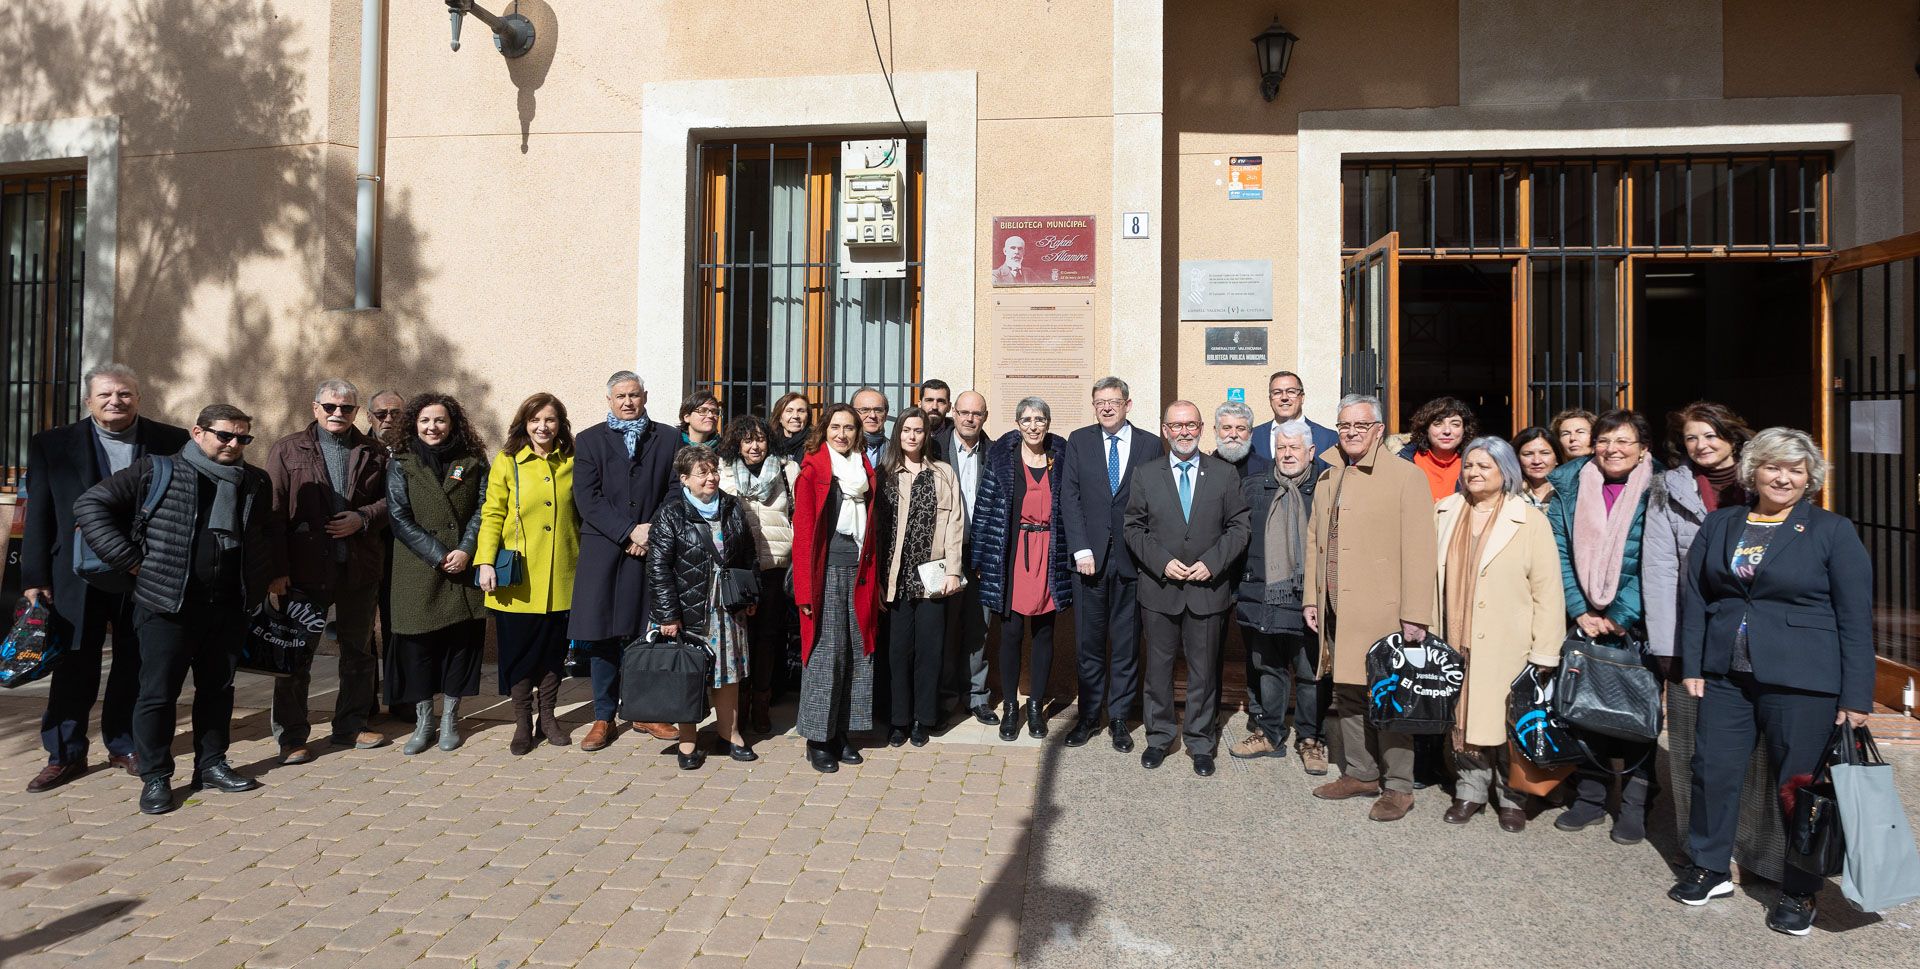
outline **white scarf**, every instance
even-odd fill
[[[857,543],[863,543],[867,520],[868,482],[863,455],[857,448],[850,454],[842,455],[829,444],[826,448],[835,478],[838,483],[842,497],[836,528],[838,533],[852,538]]]

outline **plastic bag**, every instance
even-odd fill
[[[55,632],[51,624],[51,610],[44,604],[21,599],[24,608],[17,606],[15,620],[0,648],[0,687],[11,688],[42,678],[50,673],[54,665],[66,652],[66,645]]]

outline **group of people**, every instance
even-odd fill
[[[487,618],[494,619],[499,693],[513,699],[513,754],[572,741],[553,713],[571,650],[592,676],[593,720],[580,746],[598,751],[618,735],[622,651],[645,637],[695,640],[711,652],[716,741],[704,745],[696,724],[636,723],[697,770],[709,752],[751,762],[794,646],[799,668],[797,730],[817,771],[863,760],[852,736],[882,727],[889,745],[924,745],[957,708],[1011,739],[1049,735],[1058,617],[1072,606],[1077,710],[1064,744],[1083,747],[1101,732],[1124,754],[1138,698],[1149,770],[1182,746],[1198,776],[1215,773],[1221,658],[1230,619],[1246,649],[1249,732],[1230,755],[1283,758],[1291,745],[1323,800],[1370,798],[1374,821],[1405,818],[1423,781],[1452,783],[1445,821],[1462,825],[1490,806],[1504,831],[1523,830],[1529,806],[1507,746],[1507,686],[1529,666],[1553,668],[1569,635],[1636,644],[1669,683],[1670,783],[1690,862],[1671,896],[1693,905],[1730,893],[1731,862],[1783,884],[1768,925],[1804,935],[1817,883],[1783,865],[1778,782],[1811,768],[1833,724],[1864,721],[1874,682],[1867,557],[1849,522],[1816,506],[1826,463],[1804,431],[1750,428],[1726,407],[1701,401],[1671,416],[1666,465],[1647,419],[1630,411],[1564,413],[1509,440],[1478,433],[1471,405],[1442,397],[1416,411],[1405,447],[1390,447],[1381,402],[1359,394],[1340,399],[1333,429],[1307,420],[1302,378],[1284,370],[1268,380],[1269,421],[1235,400],[1212,411],[1213,452],[1204,453],[1205,413],[1187,400],[1167,405],[1156,435],[1132,424],[1127,382],[1108,376],[1090,388],[1095,423],[1057,435],[1047,400],[1021,399],[1008,432],[989,438],[985,396],[930,379],[900,414],[877,388],[819,405],[796,393],[729,422],[713,394],[687,397],[671,425],[650,417],[644,380],[625,370],[607,380],[605,419],[575,434],[564,403],[542,392],[519,405],[499,450],[489,449],[452,396],[374,394],[361,431],[357,387],[329,378],[313,394],[313,423],[271,445],[262,470],[245,461],[252,419],[231,405],[211,405],[185,430],[139,416],[138,380],[117,364],[86,375],[88,418],[32,439],[24,574],[29,598],[47,603],[75,652],[56,670],[42,733],[50,761],[28,790],[50,790],[83,773],[105,632],[116,638],[102,727],[110,762],[143,778],[142,811],[171,811],[173,707],[193,673],[194,785],[238,792],[259,785],[226,763],[234,670],[250,614],[269,597],[296,597],[333,613],[341,680],[329,740],[365,749],[389,742],[367,724],[383,702],[414,720],[405,755],[460,746],[459,702],[479,693]],[[1431,744],[1369,723],[1366,652],[1390,633],[1411,644],[1437,635],[1467,659],[1451,733]],[[1652,745],[1595,740],[1554,826],[1572,832],[1611,819],[1615,842],[1640,843],[1657,782]],[[276,681],[271,720],[284,765],[312,759],[304,673]],[[130,596],[107,595],[74,573],[74,542],[136,578]],[[987,648],[997,627],[999,704],[993,702]],[[1175,710],[1174,670],[1185,661],[1185,717]]]

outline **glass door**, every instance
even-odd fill
[[[1390,432],[1400,426],[1400,414],[1394,390],[1393,371],[1398,352],[1399,306],[1399,233],[1391,231],[1366,248],[1343,259],[1343,332],[1341,394],[1367,394],[1379,397],[1387,411],[1385,419]]]

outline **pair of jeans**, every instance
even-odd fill
[[[316,604],[330,605],[334,612],[334,628],[339,649],[338,664],[339,682],[331,724],[331,740],[338,745],[351,745],[366,728],[369,710],[375,709],[378,665],[373,655],[372,638],[380,590],[377,582],[358,589],[342,590],[328,603],[315,597]],[[311,681],[310,669],[290,676],[276,678],[270,714],[271,732],[282,750],[305,745],[310,739],[308,703]]]
[[[134,738],[144,780],[171,778],[175,764],[171,751],[178,698],[189,672],[193,675],[192,729],[196,771],[225,762],[230,741],[234,674],[248,626],[246,614],[237,603],[218,604],[189,600],[178,613],[157,613],[140,606],[135,613],[141,652],[140,689],[132,716]]]
[[[617,638],[594,641],[582,644],[588,659],[593,697],[593,714],[596,721],[613,721],[617,718],[621,677],[621,659],[626,640]]]
[[[77,624],[55,614],[54,632],[74,643],[74,649],[56,664],[50,678],[47,706],[41,721],[41,739],[51,764],[86,764],[89,745],[87,731],[94,703],[100,699],[104,645],[109,625],[114,638],[113,657],[101,712],[102,743],[111,755],[122,756],[133,753],[132,713],[139,691],[141,662],[132,595],[115,596],[89,589],[85,595],[86,614]],[[76,627],[81,631],[77,643],[71,637]]]
[[[1319,646],[1316,634],[1308,632],[1263,633],[1243,625],[1241,629],[1249,670],[1249,708],[1261,730],[1277,746],[1284,746],[1288,736],[1286,716],[1289,705],[1293,707],[1293,728],[1300,741],[1322,739],[1323,693],[1317,671]]]

